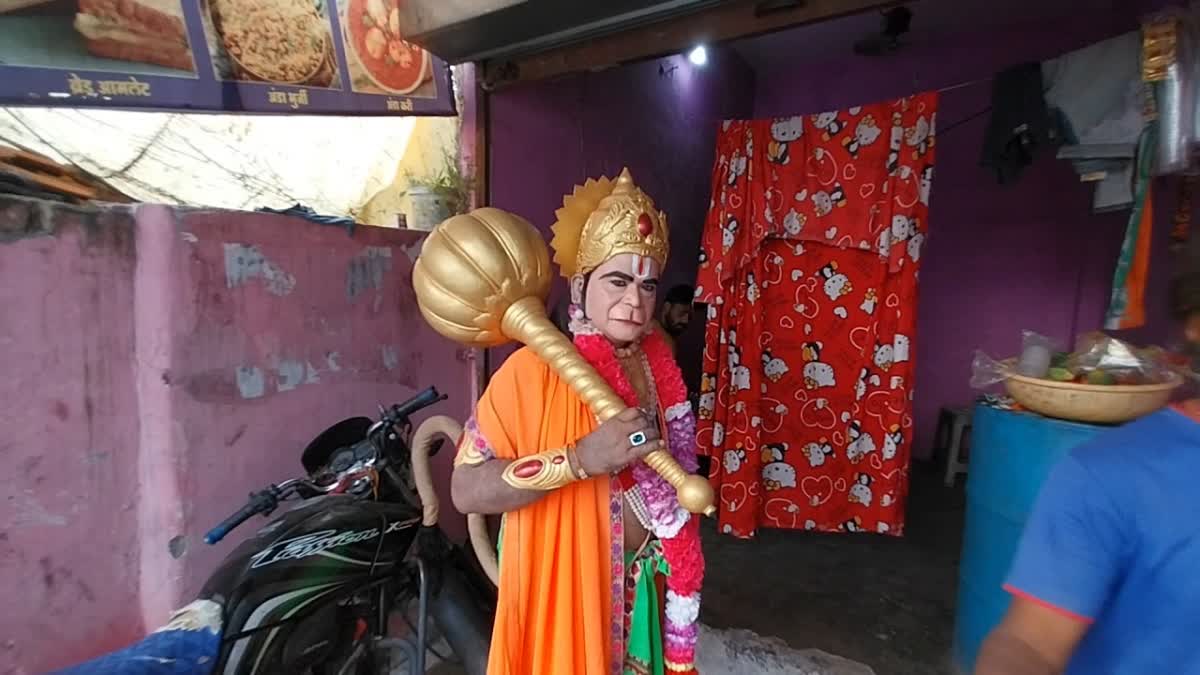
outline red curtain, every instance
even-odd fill
[[[749,538],[759,526],[830,531],[867,531],[902,535],[912,426],[911,406],[917,276],[922,245],[928,232],[927,214],[933,167],[936,94],[929,93],[842,111],[770,120],[725,122],[721,130],[697,284],[698,301],[709,304],[699,427],[699,447],[713,458],[711,476],[719,495],[721,532]]]

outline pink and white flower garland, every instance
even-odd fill
[[[704,564],[697,519],[679,505],[674,488],[646,464],[639,462],[633,468],[633,474],[650,514],[653,532],[662,541],[663,555],[670,569],[666,594],[665,657],[673,673],[693,671],[695,648],[698,636],[698,619]],[[651,332],[641,343],[661,403],[665,410],[668,449],[686,471],[693,472],[697,469],[695,446],[695,419],[680,372],[669,347],[658,332]],[[571,326],[578,350],[629,406],[638,406],[638,397],[618,360],[613,345],[587,324],[574,307]]]

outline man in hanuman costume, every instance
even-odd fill
[[[653,450],[666,448],[687,471],[696,471],[695,422],[681,375],[661,333],[653,328],[656,293],[669,248],[667,220],[625,170],[616,180],[589,180],[566,197],[553,228],[554,259],[571,286],[570,328],[577,348],[629,407],[601,425],[572,388],[526,347],[509,357],[492,378],[461,441],[452,480],[453,503],[464,513],[501,514],[499,597],[488,668],[489,675],[600,675],[693,673],[700,591],[704,567],[697,518],[681,508],[673,488],[640,459]]]

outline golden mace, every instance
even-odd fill
[[[571,386],[602,423],[625,409],[627,405],[548,318],[544,305],[553,279],[548,249],[539,232],[521,217],[495,208],[481,208],[464,215],[455,216],[438,225],[426,239],[412,275],[420,311],[431,326],[443,336],[472,347],[491,347],[513,340],[526,344]],[[666,450],[656,450],[643,460],[675,488],[680,504],[690,512],[710,515],[715,512],[713,488],[705,478],[687,473]]]

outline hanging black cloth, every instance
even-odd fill
[[[1024,167],[1032,163],[1035,153],[1040,149],[1052,144],[1057,135],[1053,120],[1045,102],[1041,63],[1034,62],[1013,67],[999,73],[993,80],[992,95],[992,114],[985,136],[981,164],[994,170],[1001,185],[1017,180]]]

